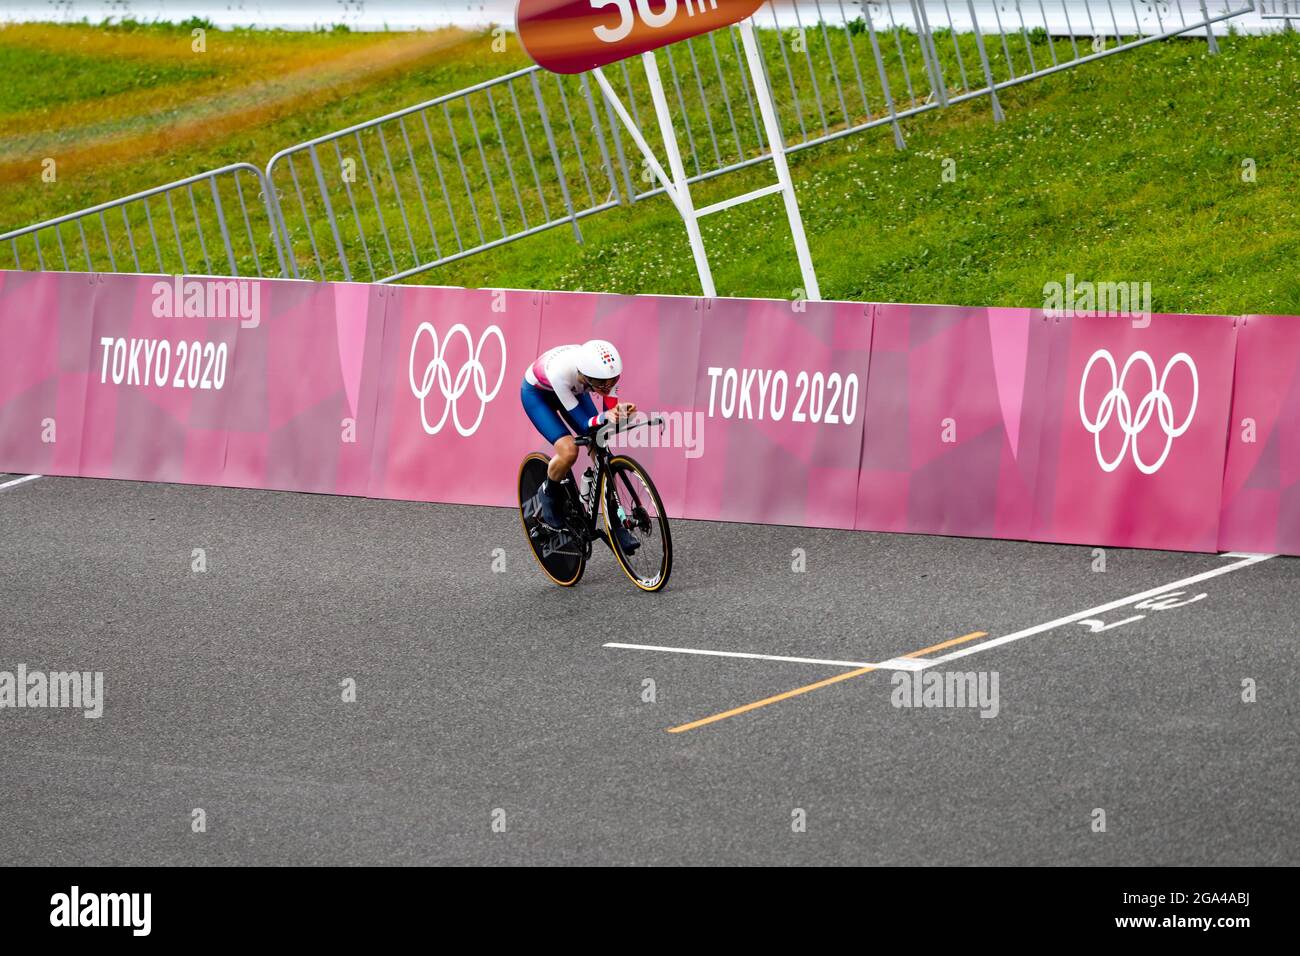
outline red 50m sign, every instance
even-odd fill
[[[517,30],[523,46],[536,63],[553,72],[567,74],[580,73],[735,23],[753,14],[763,0],[520,0],[517,10]]]

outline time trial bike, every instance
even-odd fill
[[[568,483],[569,495],[563,506],[564,528],[557,531],[542,523],[538,497],[551,458],[537,451],[526,456],[520,465],[518,485],[521,521],[531,548],[544,573],[557,585],[571,588],[580,581],[596,540],[604,541],[629,579],[642,591],[657,592],[667,584],[672,566],[672,551],[669,525],[660,496],[645,468],[628,455],[610,453],[607,438],[636,428],[659,426],[664,420],[653,418],[617,429],[606,426],[593,435],[578,437],[575,443],[590,450],[591,463],[584,474],[585,484],[579,489],[571,479]],[[639,546],[630,553],[622,547],[614,527],[621,527],[637,539]]]

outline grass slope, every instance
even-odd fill
[[[825,298],[1002,305],[1041,305],[1044,283],[1066,278],[1150,282],[1156,311],[1300,313],[1300,36],[1221,38],[1222,55],[1210,57],[1202,38],[1159,43],[1007,90],[1001,95],[1008,120],[995,126],[986,99],[904,121],[908,150],[895,151],[888,129],[874,130],[794,154],[791,164]],[[134,31],[37,25],[0,30],[0,71],[23,80],[0,87],[0,232],[234,160],[263,164],[278,148],[505,72],[525,63],[516,46],[493,54],[490,35],[311,34],[209,31],[207,54],[193,55],[188,31],[158,27]],[[583,220],[583,246],[564,227],[434,270],[422,280],[440,284],[699,294],[682,223],[662,196]],[[720,294],[787,297],[799,281],[779,198],[773,197],[708,218],[702,225]],[[701,205],[771,181],[761,166],[697,187]],[[40,159],[60,158],[59,182],[41,183]],[[34,74],[61,78],[44,97]],[[956,182],[943,181],[944,159],[956,163]],[[1247,159],[1256,169],[1253,183],[1242,177]]]

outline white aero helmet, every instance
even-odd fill
[[[589,379],[605,380],[617,378],[622,374],[622,362],[618,351],[613,344],[605,340],[595,339],[586,342],[580,347],[577,360],[577,370]]]

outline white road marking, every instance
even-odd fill
[[[884,669],[908,671],[917,671],[925,669],[931,663],[923,658],[893,658],[874,665],[876,669],[884,670]]]
[[[606,648],[649,651],[704,656],[750,659],[856,668],[868,667],[879,670],[917,671],[1054,629],[1142,601],[1265,561],[1278,555],[1233,552],[1229,555],[1240,560],[1194,576],[1160,586],[1058,619],[995,638],[934,658],[894,658],[879,662],[851,661],[753,653],[612,642],[604,644]]]
[[[772,661],[837,666],[856,668],[881,666],[874,663],[771,655],[755,653],[686,648],[610,642],[602,645],[607,648],[652,651],[693,655],[768,660]]]
[[[28,475],[0,484],[0,491],[43,477],[42,475],[36,474]]]
[[[1093,617],[1153,597],[1243,568],[1257,564],[1276,556],[1272,554],[1255,554],[1238,561],[1179,581],[1164,585],[1055,620],[996,638],[934,658],[923,660],[925,666],[934,666],[1041,633],[1078,621]]]

